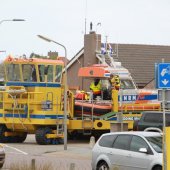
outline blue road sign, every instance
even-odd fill
[[[157,88],[163,89],[164,88],[170,88],[170,63],[159,63],[157,66]]]

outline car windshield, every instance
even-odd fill
[[[154,136],[150,137],[146,137],[146,138],[156,152],[161,153],[162,153],[162,137],[160,136]]]

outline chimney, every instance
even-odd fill
[[[101,36],[100,34],[96,34],[96,32],[92,30],[93,24],[92,26],[92,21],[90,24],[90,32],[89,34],[85,34],[84,37],[84,66],[89,66],[93,64],[97,64],[96,51],[100,51],[101,47]]]

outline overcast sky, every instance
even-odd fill
[[[71,59],[83,46],[85,27],[85,17],[87,22],[87,34],[89,31],[89,26],[91,21],[93,24],[93,28],[97,33],[102,34],[102,40],[105,41],[105,37],[108,36],[108,41],[114,43],[143,44],[166,45],[170,45],[170,0],[0,0],[0,20],[18,18],[27,20],[24,22],[4,22],[0,24],[0,51],[5,50],[5,53],[0,53],[0,59],[3,59],[6,55],[11,54],[19,56],[25,54],[28,56],[33,52],[42,55],[47,55],[47,51],[59,51],[60,56],[64,56],[64,50],[55,44],[46,42],[37,37],[38,34],[46,36],[66,46],[68,53],[68,58]],[[100,22],[102,26],[95,27]]]

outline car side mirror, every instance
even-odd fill
[[[143,153],[147,153],[148,152],[146,148],[141,148],[140,147],[139,152]]]

